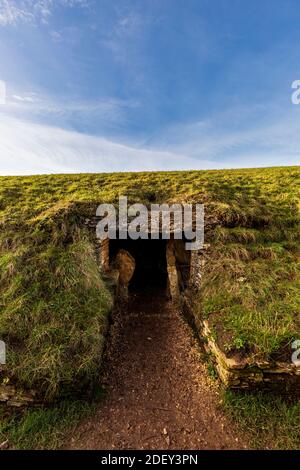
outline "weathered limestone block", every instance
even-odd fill
[[[109,240],[108,238],[98,242],[100,246],[99,248],[99,252],[100,264],[103,271],[106,272],[109,270],[110,263],[109,256]]]
[[[197,251],[191,251],[190,262],[190,285],[198,289],[202,288],[201,287],[201,282],[206,262],[208,257],[207,250],[209,250],[210,244],[204,244],[203,248]]]
[[[176,266],[176,261],[174,249],[174,240],[172,239],[168,241],[167,246],[166,252],[167,264],[168,277],[170,293],[171,297],[173,301],[178,301],[179,299],[180,294],[179,289],[178,274]]]
[[[14,385],[10,385],[0,385],[0,402],[4,402],[9,406],[17,407],[26,406],[30,404],[36,403],[38,402],[36,392],[34,391],[30,391],[18,390]]]
[[[298,394],[300,391],[300,368],[293,364],[274,361],[259,361],[257,362],[250,357],[239,360],[235,358],[227,357],[225,353],[220,349],[211,332],[208,321],[204,320],[202,323],[202,336],[206,339],[205,348],[208,352],[212,353],[215,359],[216,365],[216,369],[220,378],[227,388],[248,389],[260,388],[277,389],[283,392],[288,391]]]
[[[128,289],[129,283],[134,273],[136,264],[135,260],[131,254],[127,251],[121,248],[116,255],[115,264],[117,269],[119,273],[118,280],[118,296],[122,299],[126,300],[128,296]]]
[[[15,387],[11,385],[0,385],[0,400],[1,402],[5,402],[7,401],[15,395],[16,391],[15,392]]]
[[[210,247],[208,246],[198,252],[191,252],[190,288],[184,295],[182,304],[184,313],[204,341],[204,347],[208,353],[212,354],[216,366],[216,370],[220,378],[227,388],[240,389],[248,389],[263,388],[296,395],[300,394],[300,368],[291,363],[285,363],[277,361],[257,360],[250,356],[242,359],[233,357],[228,357],[219,347],[210,329],[209,322],[203,319],[199,313],[195,313],[199,309],[195,307],[193,297],[193,289],[197,290],[201,289],[201,280],[207,258],[206,250]]]
[[[247,365],[247,361],[238,361],[234,358],[228,358],[220,349],[217,345],[213,338],[207,321],[203,321],[203,326],[202,330],[203,332],[203,336],[207,339],[207,343],[211,352],[213,353],[220,364],[227,369],[231,370],[238,369],[243,369]]]

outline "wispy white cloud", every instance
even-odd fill
[[[165,151],[176,149],[180,154],[187,155],[197,161],[208,160],[217,163],[219,167],[225,167],[229,165],[233,167],[242,167],[284,165],[300,165],[300,137],[299,128],[300,108],[295,107],[285,111],[275,108],[270,104],[268,108],[268,113],[262,113],[261,107],[257,106],[252,109],[230,109],[202,121],[175,125],[150,140],[147,145],[155,145]]]
[[[6,175],[48,173],[99,172],[126,171],[140,171],[158,169],[172,170],[179,169],[192,169],[198,163],[191,158],[185,156],[157,150],[141,149],[128,145],[117,143],[101,137],[96,137],[45,125],[26,122],[0,115],[0,175]]]
[[[16,95],[12,95],[12,98],[17,101],[19,102],[28,103],[33,103],[35,102],[35,98],[32,96],[24,96]]]
[[[62,36],[61,32],[55,30],[51,30],[53,31],[50,31],[50,36],[53,42],[58,43],[62,41]]]
[[[6,104],[0,108],[0,174],[18,174],[127,171],[225,168],[285,165],[300,165],[299,107],[291,107],[284,113],[270,108],[269,116],[259,120],[263,110],[259,105],[250,109],[232,108],[216,114],[205,120],[173,126],[168,129],[163,129],[159,135],[141,143],[128,139],[125,144],[120,142],[118,138],[108,138],[101,132],[97,136],[66,129],[71,118],[77,115],[79,123],[89,122],[96,115],[98,122],[125,122],[129,107],[140,106],[133,101],[126,101],[111,99],[87,102],[83,101],[76,102],[62,101],[30,92],[16,91],[8,97]],[[40,118],[49,123],[43,125]]]
[[[55,119],[56,126],[67,127],[68,123],[76,121],[79,127],[96,121],[100,128],[102,124],[117,124],[124,125],[126,122],[128,110],[136,109],[140,106],[139,102],[132,100],[126,100],[111,98],[92,100],[70,100],[56,96],[49,96],[30,91],[25,92],[18,89],[14,89],[7,95],[6,104],[2,109],[8,117],[12,117],[26,121],[43,119],[44,122],[53,122]]]
[[[51,16],[55,7],[61,6],[62,7],[85,7],[89,4],[89,0],[0,0],[0,26],[14,25],[22,22],[33,23],[39,21],[46,23]]]
[[[168,146],[139,147],[134,144],[125,144],[99,136],[93,136],[52,126],[29,122],[6,115],[0,113],[0,175],[51,173],[138,171],[203,169],[287,165],[300,165],[300,137],[297,132],[298,124],[288,120],[249,133],[245,132],[235,133],[219,136],[217,143],[215,136],[211,135],[193,142],[196,147],[192,152],[190,142],[183,142],[179,146],[177,141],[169,141]],[[245,142],[249,142],[249,147],[245,149]],[[254,145],[256,139],[259,145]],[[263,146],[261,141],[264,135]]]
[[[137,52],[141,46],[147,27],[152,24],[153,20],[152,16],[146,15],[145,12],[131,6],[129,9],[126,4],[122,7],[119,6],[115,8],[115,13],[113,21],[110,28],[105,28],[101,31],[102,37],[99,43],[111,51],[115,60],[123,64],[127,64],[132,68],[136,68],[136,64],[139,55]]]
[[[9,0],[1,0],[0,7],[0,25],[5,26],[11,24],[15,24],[19,22],[27,22],[32,21],[34,17],[32,12],[22,5],[18,5],[17,2]]]

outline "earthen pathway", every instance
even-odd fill
[[[93,417],[84,421],[76,431],[75,435],[67,442],[66,447],[73,449],[227,449],[247,448],[232,423],[224,415],[221,409],[217,384],[210,379],[201,351],[191,329],[171,303],[162,296],[151,293],[134,295],[127,310],[115,319],[107,352],[104,376],[105,395]]]

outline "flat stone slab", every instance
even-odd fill
[[[212,353],[216,364],[216,368],[220,378],[227,388],[245,389],[258,388],[268,388],[281,389],[281,391],[291,391],[300,392],[300,367],[296,367],[293,363],[286,363],[275,361],[257,361],[251,357],[245,358],[241,360],[229,357],[222,351],[213,337],[208,320],[202,321],[202,337],[206,340],[204,346],[207,352]]]

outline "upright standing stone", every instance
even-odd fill
[[[167,258],[167,267],[169,284],[170,294],[173,301],[177,301],[179,298],[180,293],[179,290],[178,278],[178,274],[176,266],[176,259],[174,249],[174,240],[170,239],[167,244],[166,256]]]
[[[120,249],[117,254],[115,263],[117,268],[119,272],[119,291],[118,293],[121,298],[125,300],[128,298],[128,289],[129,283],[134,273],[136,264],[135,260],[131,254],[124,249]]]

